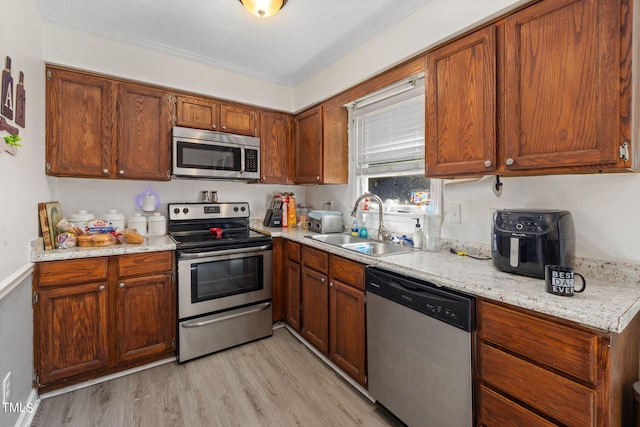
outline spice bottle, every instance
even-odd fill
[[[297,225],[296,210],[296,201],[295,197],[293,193],[290,193],[288,197],[288,207],[287,211],[288,215],[288,227],[294,227]]]

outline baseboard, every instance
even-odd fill
[[[25,406],[24,405],[25,410],[21,412],[21,414],[16,423],[14,427],[29,427],[32,423],[40,402],[40,398],[38,397],[37,390],[32,389]]]
[[[377,402],[368,392],[368,391],[343,371],[329,359],[312,345],[295,330],[288,325],[285,324],[277,327],[284,327],[304,345],[309,349],[326,364],[364,396],[373,403]]]
[[[45,399],[88,387],[93,385],[98,384],[114,379],[155,367],[176,361],[176,357],[172,357],[126,370],[118,372],[83,382],[59,389],[40,395],[40,399]]]

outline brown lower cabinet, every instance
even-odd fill
[[[286,298],[286,322],[296,330],[311,344],[328,357],[347,374],[359,383],[366,387],[366,340],[365,315],[364,265],[323,251],[286,240],[286,272],[285,276]]]
[[[159,252],[37,263],[35,269],[33,282],[35,387],[44,392],[172,356],[175,350],[176,319],[173,251]]]
[[[638,378],[639,351],[636,338],[640,332],[640,316],[636,316],[628,327],[620,334],[591,329],[569,322],[501,304],[479,300],[478,305],[479,333],[479,386],[478,391],[479,425],[486,426],[522,425],[531,426],[612,426],[631,425],[633,413],[632,385]]]

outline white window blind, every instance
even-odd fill
[[[395,85],[394,93],[380,99],[380,93],[376,94],[373,102],[369,102],[365,99],[356,102],[353,107],[354,126],[356,134],[356,171],[358,175],[367,175],[394,172],[423,172],[425,152],[424,141],[425,131],[424,124],[425,120],[424,113],[424,78],[406,81],[404,87]]]

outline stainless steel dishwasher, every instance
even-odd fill
[[[367,268],[366,277],[367,303],[368,375],[369,393],[382,405],[409,426],[461,426],[468,427],[473,425],[473,379],[472,368],[475,321],[475,297],[437,287],[433,284],[376,268]]]

